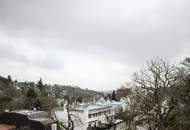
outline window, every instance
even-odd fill
[[[92,116],[92,114],[88,114],[88,115],[89,120]]]

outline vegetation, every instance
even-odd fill
[[[115,101],[116,101],[116,98],[115,91],[113,91],[111,99]]]
[[[73,101],[79,101],[81,102],[90,98],[94,98],[94,96],[101,95],[101,93],[99,92],[94,91],[86,89],[82,89],[78,87],[67,86],[63,85],[50,85],[44,84],[41,78],[40,79],[37,83],[31,82],[18,82],[17,80],[13,81],[12,80],[11,76],[10,75],[6,78],[0,76],[0,112],[2,112],[7,109],[7,110],[28,109],[45,110],[49,110],[54,107],[58,106],[57,101],[57,99],[64,98],[67,100],[67,98],[69,98]]]
[[[190,69],[190,62],[189,57],[182,62],[183,66],[177,66],[171,65],[167,62],[159,58],[157,58],[152,60],[147,64],[146,68],[142,70],[134,75],[133,90],[127,97],[126,100],[127,107],[125,111],[123,111],[119,114],[120,118],[126,121],[128,125],[128,129],[135,130],[137,125],[141,124],[140,125],[145,127],[149,130],[188,130],[190,127],[190,79],[189,71]]]
[[[21,92],[16,90],[16,88],[12,87],[13,85],[11,79],[11,78],[9,75],[8,78],[0,77],[0,112],[6,109],[13,110],[13,109],[17,109],[21,108],[22,105],[23,107],[23,99],[24,99],[22,94]]]
[[[160,58],[156,58],[147,63],[146,67],[139,72],[134,74],[133,83],[128,84],[129,88],[123,87],[112,93],[107,96],[107,99],[117,100],[123,97],[127,106],[125,110],[120,112],[117,116],[118,118],[122,119],[126,122],[128,130],[136,130],[138,126],[142,126],[149,130],[188,130],[190,127],[190,62],[190,58],[187,58],[183,61],[178,66],[170,64],[170,63]],[[0,76],[0,113],[6,109],[12,110],[25,108],[26,109],[49,110],[53,107],[56,107],[57,105],[56,99],[63,98],[68,101],[68,105],[77,100],[81,102],[86,99],[87,100],[93,98],[98,95],[102,95],[101,93],[86,89],[82,89],[78,87],[67,86],[61,85],[48,85],[43,83],[41,78],[37,83],[31,82],[21,82],[13,81],[10,75],[6,78]],[[69,120],[67,125],[62,127],[66,129],[73,129],[73,122],[71,119],[69,112],[69,105],[67,106],[68,118]]]

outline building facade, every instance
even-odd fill
[[[71,115],[72,119],[74,122],[74,130],[87,130],[88,127],[94,127],[98,126],[102,124],[107,124],[111,122],[115,122],[114,116],[115,116],[117,112],[121,109],[121,104],[120,102],[110,101],[98,101],[100,102],[92,103],[82,103],[76,106],[71,106],[69,110],[69,112]],[[61,122],[65,125],[67,125],[68,119],[67,113],[67,109],[65,108],[55,108],[54,111],[56,118],[60,122]]]

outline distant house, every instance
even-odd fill
[[[15,126],[15,128],[10,128],[10,130],[21,130],[19,129],[26,130],[57,130],[56,122],[51,118],[51,114],[48,112],[40,111],[24,110],[20,110],[18,111],[6,112],[1,114],[0,117],[0,125],[1,123],[3,124]]]

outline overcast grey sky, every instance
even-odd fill
[[[157,56],[169,59],[172,62],[180,61],[185,57],[190,55],[190,0],[0,0],[0,75],[5,76],[11,74],[14,80],[16,78],[21,81],[29,80],[36,81],[41,77],[47,83],[69,84],[78,86],[84,88],[99,90],[106,90],[115,89],[131,79],[133,73],[143,67],[149,59]]]

